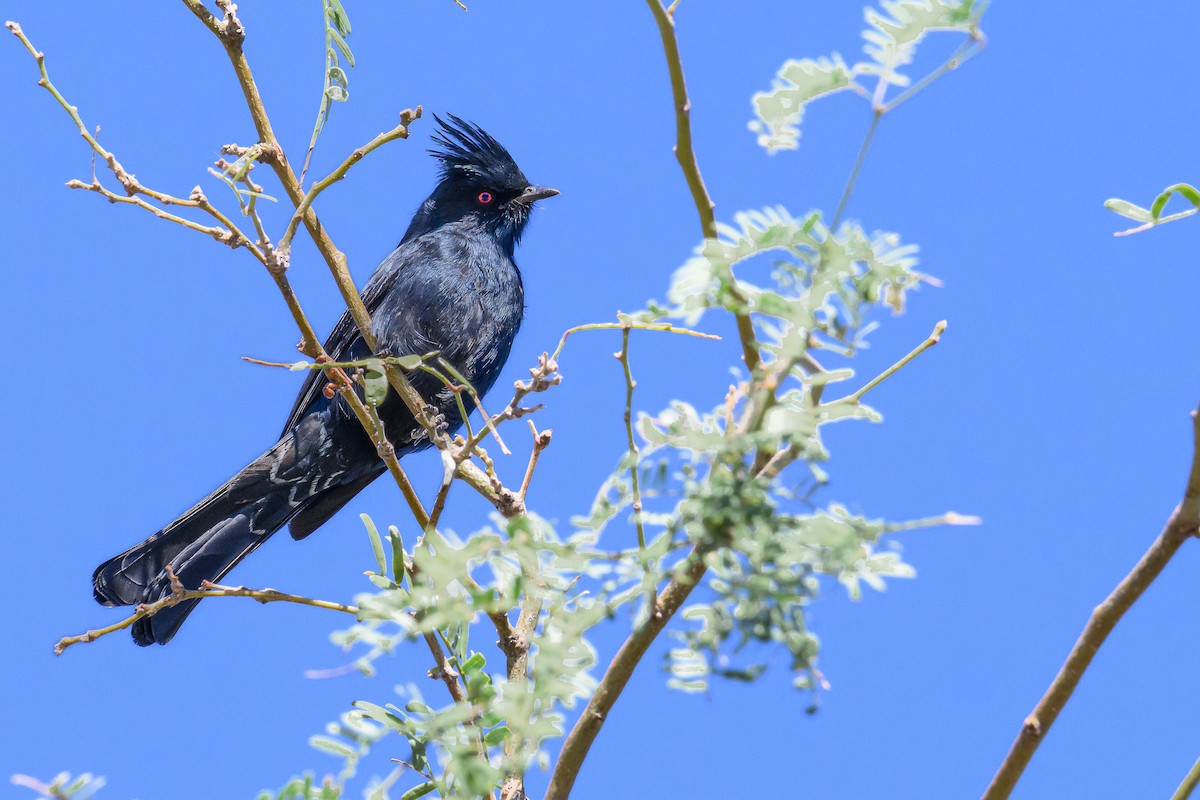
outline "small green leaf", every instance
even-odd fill
[[[351,28],[347,13],[340,0],[327,0],[327,12],[330,20],[343,36],[351,34]]]
[[[400,587],[388,577],[371,572],[373,573],[368,573],[368,578],[373,584],[384,590],[394,590]]]
[[[423,362],[423,356],[410,354],[393,358],[392,362],[404,370],[409,371],[419,368]]]
[[[1140,222],[1151,222],[1155,219],[1150,210],[1141,207],[1124,200],[1113,198],[1106,201],[1104,205],[1108,209],[1124,217]]]
[[[1151,220],[1158,221],[1167,203],[1174,194],[1179,194],[1189,201],[1195,207],[1200,207],[1200,191],[1188,184],[1179,183],[1163,190],[1154,201],[1150,210]]]
[[[323,736],[311,736],[308,743],[314,748],[344,758],[357,758],[358,754],[355,750],[343,743],[331,738]]]
[[[484,737],[485,744],[489,746],[493,746],[501,743],[508,739],[511,735],[510,729],[506,726],[500,726],[489,731]]]
[[[340,67],[335,65],[329,67],[327,73],[328,78],[331,83],[339,86],[344,89],[348,89],[348,74]]]
[[[326,96],[331,100],[338,102],[346,102],[349,96],[347,90],[341,86],[337,85],[330,85],[325,92]]]
[[[402,539],[397,526],[389,526],[389,540],[392,551],[392,571],[393,579],[397,585],[403,585],[406,574],[405,563],[405,556]]]
[[[405,792],[401,797],[401,800],[415,800],[428,794],[436,788],[436,784],[431,781],[427,781]]]
[[[378,564],[380,574],[386,573],[387,569],[387,562],[385,556],[383,547],[377,527],[371,518],[368,514],[363,513],[359,516],[367,530],[368,534],[375,557]]]
[[[427,715],[431,715],[434,713],[433,709],[424,703],[416,700],[413,700],[406,704],[405,710],[411,713],[417,713]]]
[[[381,359],[369,359],[366,363],[364,374],[364,396],[367,403],[376,408],[385,401],[389,390],[385,364]]]
[[[352,703],[353,706],[364,712],[367,716],[396,730],[403,730],[406,724],[395,714],[382,707],[372,703],[360,700]]]
[[[479,672],[486,664],[486,657],[481,653],[476,652],[462,664],[462,671],[468,673]]]
[[[351,51],[342,35],[335,30],[329,30],[330,37],[352,68],[355,64],[355,60]]]

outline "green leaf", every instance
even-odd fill
[[[405,724],[403,720],[395,714],[380,706],[366,701],[358,700],[351,704],[363,712],[369,717],[393,729],[400,731],[405,730]]]
[[[956,32],[974,36],[987,3],[967,0],[883,0],[880,11],[869,7],[865,12],[866,22],[870,27],[863,32],[864,51],[873,61],[854,65],[855,74],[875,76],[889,85],[906,86],[911,82],[899,69],[912,63],[917,46],[927,34],[937,31]]]
[[[1174,194],[1178,194],[1190,202],[1193,207],[1200,208],[1200,191],[1188,184],[1180,183],[1167,188],[1155,198],[1150,210],[1150,216],[1154,221],[1158,221],[1164,208],[1169,200]]]
[[[367,530],[371,544],[379,569],[379,574],[385,574],[387,570],[387,563],[381,539],[377,528],[371,517],[367,513],[363,513],[359,516]]]
[[[422,364],[424,360],[424,356],[411,354],[393,358],[392,362],[404,370],[409,371],[419,368]]]
[[[401,800],[415,800],[428,794],[436,788],[436,784],[431,781],[427,781],[409,790],[402,795]]]
[[[375,585],[384,590],[394,590],[400,587],[395,582],[386,576],[377,574],[372,572],[373,573],[368,573],[368,579]]]
[[[340,0],[326,0],[327,13],[330,21],[334,24],[339,33],[345,36],[351,34],[351,28],[347,13]]]
[[[426,715],[431,715],[435,712],[431,707],[422,702],[414,699],[405,705],[405,711],[412,713],[416,713]]]
[[[331,738],[323,736],[311,736],[308,743],[314,748],[343,758],[352,759],[357,759],[358,754],[354,749],[343,743]]]
[[[396,584],[403,585],[406,576],[405,561],[405,556],[403,542],[399,530],[396,526],[389,526],[389,541],[392,552],[392,576]]]
[[[333,65],[328,68],[327,77],[332,84],[339,86],[344,89],[348,89],[348,74],[339,66]]]
[[[1141,207],[1124,200],[1113,198],[1106,201],[1104,205],[1108,209],[1122,216],[1138,222],[1153,222],[1154,216],[1150,210]]]
[[[463,672],[468,673],[479,672],[486,664],[486,657],[481,653],[476,652],[469,657],[466,662],[462,664],[462,668]]]
[[[756,93],[751,100],[758,118],[750,123],[750,129],[758,134],[758,144],[771,153],[798,148],[800,134],[799,127],[806,105],[814,100],[849,88],[853,82],[852,72],[838,55],[831,58],[790,60],[781,67],[771,91]]]
[[[325,94],[330,100],[338,102],[344,102],[348,101],[348,92],[344,87],[337,85],[331,85],[325,90]]]
[[[364,369],[364,398],[369,405],[376,407],[383,404],[386,399],[389,389],[386,367],[382,359],[374,358],[366,361],[366,365]]]
[[[328,31],[329,37],[350,65],[352,68],[355,64],[354,57],[347,43],[343,37],[337,30],[332,29]]]
[[[511,735],[511,730],[505,726],[500,726],[489,731],[485,734],[484,739],[485,744],[489,746],[493,746],[501,743],[508,739]]]

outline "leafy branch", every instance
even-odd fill
[[[339,62],[339,52],[352,68],[355,61],[346,39],[351,34],[351,26],[348,15],[340,0],[322,0],[323,21],[325,32],[325,73],[318,113],[299,179],[302,184],[318,139],[327,121],[334,102],[345,102],[349,99],[348,84],[348,75]]]
[[[1189,184],[1179,183],[1166,188],[1155,198],[1149,209],[1144,208],[1116,197],[1105,201],[1105,207],[1121,216],[1144,224],[1114,233],[1115,236],[1126,236],[1142,232],[1166,223],[1189,217],[1200,211],[1200,190]],[[1192,207],[1183,211],[1164,216],[1162,214],[1168,202],[1175,194],[1186,200]]]

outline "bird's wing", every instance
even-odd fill
[[[384,260],[363,289],[361,296],[368,313],[374,313],[377,309],[381,299],[395,283],[407,260],[405,250],[412,249],[403,247],[396,250]],[[335,360],[350,360],[366,356],[365,348],[356,324],[347,310],[338,321],[324,343],[325,352]],[[309,370],[282,432],[288,432],[299,420],[307,409],[317,398],[328,381],[322,370]],[[363,352],[351,353],[355,350]]]

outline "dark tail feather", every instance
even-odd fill
[[[204,580],[218,581],[297,513],[318,491],[318,484],[329,482],[298,474],[293,437],[287,436],[225,484],[167,527],[127,551],[99,565],[92,576],[96,601],[109,606],[150,603],[172,594],[168,565],[186,589],[197,589]],[[187,600],[134,623],[132,634],[138,645],[169,642],[199,600]]]

